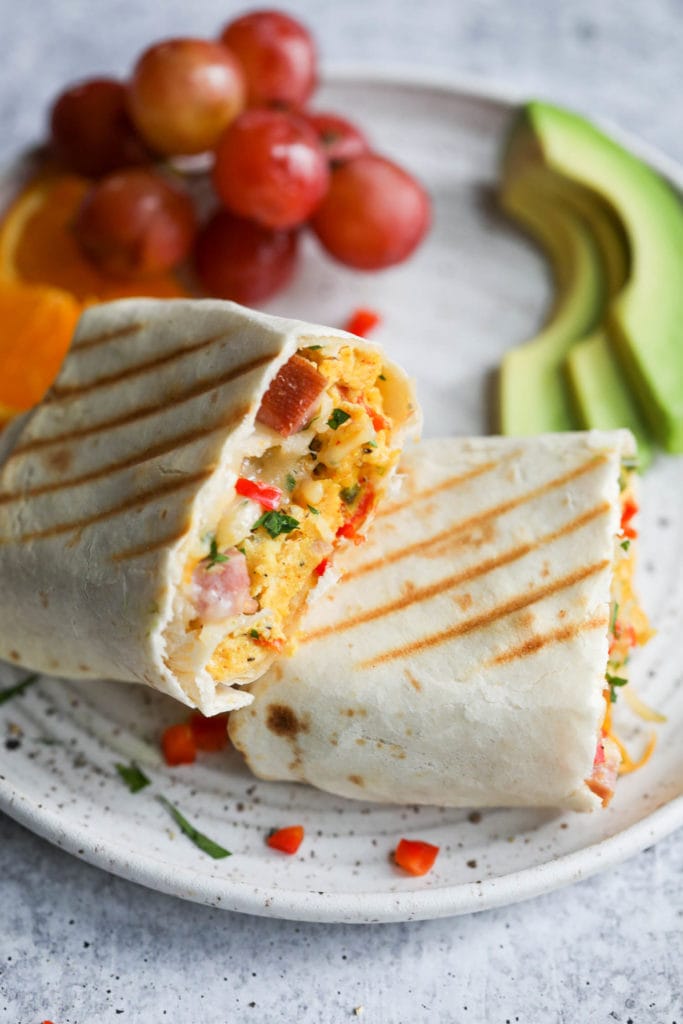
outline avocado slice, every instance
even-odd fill
[[[528,187],[524,181],[518,180],[502,190],[501,201],[505,210],[519,220],[542,247],[550,259],[556,284],[556,300],[545,326],[535,337],[507,353],[502,360],[499,378],[499,427],[502,433],[517,436],[574,429],[579,425],[563,369],[564,360],[575,340],[590,331],[600,320],[606,298],[606,283],[599,251],[582,220],[541,190]]]
[[[674,191],[650,168],[577,114],[535,100],[524,107],[511,134],[506,154],[504,172],[507,181],[523,178],[532,189],[535,184],[569,190],[577,197],[595,195],[613,211],[628,239],[630,267],[626,284],[608,306],[605,325],[629,385],[645,419],[656,438],[668,451],[683,451],[683,206]]]
[[[598,329],[573,346],[566,359],[566,373],[573,401],[582,425],[587,428],[609,430],[621,427],[628,427],[636,438],[638,453],[639,469],[644,471],[650,463],[653,455],[651,436],[630,393],[618,362],[614,356],[608,336],[604,330]]]

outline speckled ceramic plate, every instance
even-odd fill
[[[364,922],[427,918],[474,911],[519,900],[579,879],[623,860],[683,823],[683,677],[679,646],[683,623],[683,466],[680,459],[659,458],[644,482],[640,591],[659,633],[633,663],[639,694],[668,715],[654,757],[642,771],[622,779],[609,810],[587,816],[532,810],[499,810],[469,813],[433,808],[377,806],[337,799],[302,786],[255,782],[233,752],[204,756],[196,765],[169,770],[160,762],[158,740],[161,730],[186,712],[150,690],[112,683],[72,683],[46,678],[1,708],[0,808],[56,844],[105,869],[164,892],[226,909],[305,920]],[[533,333],[550,293],[542,259],[496,211],[493,194],[499,148],[514,107],[514,98],[495,98],[472,89],[401,76],[352,72],[334,76],[320,95],[319,106],[348,112],[362,122],[380,150],[396,156],[425,180],[435,200],[435,226],[427,244],[409,264],[380,275],[360,275],[331,265],[311,242],[305,253],[305,268],[287,294],[273,303],[271,311],[339,324],[359,305],[371,305],[385,317],[380,339],[416,377],[426,414],[426,435],[486,432],[490,378],[504,349]],[[426,839],[442,847],[435,869],[422,880],[404,876],[390,863],[390,853],[401,836]],[[183,837],[155,796],[166,794],[200,829],[233,852],[232,857],[214,862]],[[306,839],[296,857],[284,857],[264,845],[267,829],[299,822],[306,827]],[[115,772],[115,762],[136,759],[153,781],[152,786],[131,796]],[[645,729],[622,709],[624,736],[636,753],[645,742]],[[650,151],[645,156],[681,185],[683,175]],[[9,667],[0,673],[0,686],[19,676]]]

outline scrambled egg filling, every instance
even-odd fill
[[[392,446],[395,426],[384,410],[383,387],[386,377],[380,354],[347,346],[332,355],[321,349],[301,349],[297,354],[310,360],[328,384],[310,423],[296,437],[302,443],[294,454],[276,442],[257,458],[244,459],[242,475],[281,489],[283,495],[276,513],[295,519],[296,526],[280,533],[263,525],[255,527],[264,511],[252,502],[236,500],[215,531],[218,549],[232,544],[245,554],[250,582],[250,594],[259,607],[253,615],[240,617],[215,650],[206,668],[217,681],[250,673],[285,644],[291,621],[298,616],[312,587],[317,583],[340,536],[354,540],[372,509],[383,477],[397,462],[400,452]],[[202,623],[195,620],[189,628],[201,629]]]

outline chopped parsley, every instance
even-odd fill
[[[630,541],[629,539],[625,539],[620,543],[620,547],[625,551],[628,551],[630,546]]]
[[[259,639],[260,635],[259,631],[254,628],[250,629],[249,634],[253,639]]]
[[[631,457],[622,457],[621,462],[622,468],[629,470],[637,470],[639,467],[639,460],[637,456]]]
[[[625,686],[628,682],[628,679],[612,675],[608,673],[606,675],[606,680],[609,686],[610,692],[610,702],[615,704],[617,697],[616,688]]]
[[[377,442],[373,440],[370,440],[365,443],[367,448],[372,449],[376,449],[377,447]]]
[[[318,350],[322,349],[322,345],[318,344],[314,345],[306,346],[307,351],[308,350]]]
[[[251,529],[252,533],[260,527],[264,527],[271,537],[275,538],[284,533],[289,533],[298,528],[300,524],[298,520],[291,516],[283,512],[277,511],[268,511],[261,516],[254,524]]]
[[[615,602],[612,609],[611,617],[609,627],[609,632],[614,633],[616,625],[619,608],[618,602]]]
[[[380,373],[378,379],[382,381],[386,381],[387,380],[386,376],[382,373]]]
[[[296,485],[296,477],[290,471],[286,476],[286,487],[287,491],[291,493],[294,489]]]
[[[229,557],[221,553],[218,549],[217,541],[215,537],[213,537],[210,542],[210,549],[209,554],[204,560],[207,564],[207,569],[211,569],[216,565],[229,561]]]
[[[352,504],[358,495],[360,490],[360,485],[357,483],[350,487],[341,488],[340,494],[342,501],[348,505]]]
[[[4,703],[23,692],[29,687],[39,680],[40,674],[31,674],[19,682],[7,688],[0,691],[0,704]]]
[[[134,794],[138,792],[150,784],[150,780],[134,762],[129,765],[120,763],[116,763],[115,767],[124,783],[128,786],[129,791]]]
[[[310,513],[314,515],[320,515],[320,510],[310,505],[307,506]]]
[[[336,407],[332,412],[330,417],[327,422],[327,424],[331,429],[336,430],[351,418],[350,414]]]
[[[215,859],[221,859],[232,855],[230,851],[222,847],[192,826],[176,807],[162,795],[158,795],[156,799],[164,806],[184,834],[201,850]]]

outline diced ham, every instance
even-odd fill
[[[319,373],[313,364],[299,355],[294,355],[279,371],[264,396],[256,419],[285,437],[297,432],[310,420],[320,397],[327,385],[325,377]]]
[[[235,548],[230,548],[220,553],[227,559],[210,565],[208,560],[201,561],[192,574],[192,599],[199,616],[205,623],[216,622],[244,613],[249,614],[258,610],[258,603],[250,596],[250,582],[245,555]]]
[[[601,737],[598,743],[592,772],[586,783],[590,790],[601,799],[603,806],[607,806],[613,795],[621,761],[621,754],[615,743],[607,737]]]

